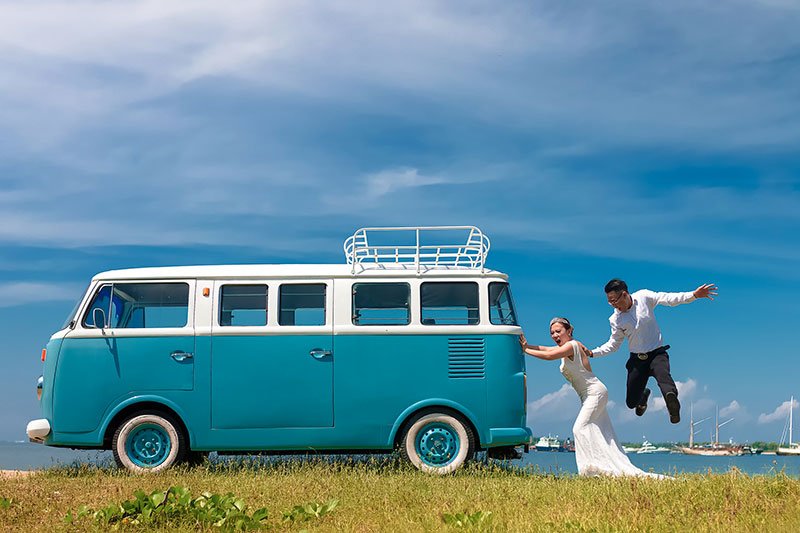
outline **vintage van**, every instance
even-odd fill
[[[452,472],[481,449],[493,456],[505,456],[530,442],[531,432],[526,426],[526,365],[517,340],[519,332],[506,274],[484,268],[490,240],[475,227],[362,228],[345,241],[346,264],[187,266],[117,270],[97,274],[63,328],[53,335],[42,354],[45,369],[37,384],[43,417],[27,424],[29,439],[52,446],[88,449],[111,449],[118,465],[137,472],[159,471],[178,463],[196,461],[212,450],[221,453],[368,453],[397,451],[419,469],[437,473]],[[436,244],[437,236],[463,233],[457,244]]]

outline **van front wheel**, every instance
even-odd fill
[[[162,471],[181,461],[186,452],[186,445],[184,436],[176,423],[168,417],[160,414],[149,413],[145,414],[140,413],[127,419],[118,427],[113,436],[112,447],[115,460],[119,466],[137,473],[145,473]]]
[[[470,426],[454,415],[438,412],[427,412],[418,415],[410,421],[400,443],[400,452],[402,456],[418,469],[426,472],[438,474],[445,474],[455,471],[474,455],[476,438]]]

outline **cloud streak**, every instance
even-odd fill
[[[771,423],[777,421],[785,421],[788,417],[790,409],[796,409],[800,403],[796,400],[792,404],[788,401],[783,402],[770,413],[761,413],[758,417],[758,424],[764,424]]]

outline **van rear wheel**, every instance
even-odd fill
[[[472,427],[457,415],[435,411],[427,411],[416,415],[407,425],[400,442],[400,452],[402,457],[418,469],[428,473],[445,474],[455,471],[474,456],[476,440]]]
[[[114,433],[112,444],[113,453],[115,460],[119,466],[136,473],[148,473],[162,471],[181,461],[187,452],[186,440],[177,423],[169,417],[163,414],[149,413],[138,413],[123,421]]]

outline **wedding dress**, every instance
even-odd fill
[[[608,393],[607,388],[594,374],[583,365],[581,352],[578,343],[572,339],[573,358],[566,357],[562,359],[560,370],[562,374],[572,385],[581,400],[581,408],[573,427],[576,459],[579,474],[586,476],[608,475],[613,476],[632,476],[665,478],[666,476],[643,471],[632,464],[618,442],[617,438],[607,411]]]

